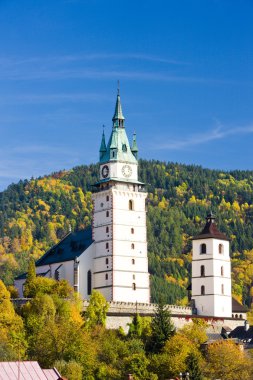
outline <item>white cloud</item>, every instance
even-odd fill
[[[180,150],[194,146],[204,144],[214,140],[218,140],[234,135],[250,134],[253,133],[253,124],[252,124],[246,126],[236,127],[228,129],[222,129],[222,126],[220,125],[212,130],[206,132],[202,134],[191,135],[185,138],[174,140],[170,139],[169,143],[159,143],[152,146],[152,149],[169,150]]]

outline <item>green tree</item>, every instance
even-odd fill
[[[89,304],[85,313],[85,325],[88,329],[92,329],[96,326],[105,326],[106,320],[106,314],[108,310],[109,306],[109,305],[105,298],[100,292],[93,289],[92,292],[89,302]]]
[[[29,261],[27,276],[24,286],[24,296],[30,298],[28,297],[33,297],[35,294],[35,288],[36,274],[36,270],[35,263],[33,257],[31,257]]]
[[[186,360],[186,368],[190,375],[190,379],[199,380],[203,380],[203,378],[200,363],[200,355],[198,355],[194,352],[190,352],[187,357]]]
[[[148,350],[152,352],[156,353],[160,352],[165,345],[168,339],[169,339],[173,336],[175,332],[175,328],[171,320],[171,315],[165,304],[161,300],[157,305],[155,315],[152,320],[151,325],[151,334],[150,339],[148,345]]]
[[[61,375],[66,377],[69,380],[82,380],[82,365],[72,360],[71,361],[67,362],[63,360],[59,360],[54,363],[54,367],[58,370]]]

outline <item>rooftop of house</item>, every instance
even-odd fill
[[[247,330],[245,326],[237,326],[234,330],[230,332],[229,337],[230,338],[235,338],[239,340],[245,342],[243,343],[253,344],[253,326],[248,326],[248,328]]]
[[[63,379],[59,373],[55,368],[51,369],[42,369],[37,361],[24,361],[20,362],[16,361],[14,362],[0,362],[0,380],[13,380],[17,379],[36,380],[61,380]]]
[[[246,313],[248,311],[246,307],[238,302],[235,298],[232,297],[232,312],[235,313]]]

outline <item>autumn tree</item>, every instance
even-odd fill
[[[20,316],[17,315],[15,311],[12,303],[10,299],[10,294],[1,280],[0,281],[0,360],[16,360],[25,356],[26,348],[25,334],[24,333],[23,322]]]
[[[85,326],[89,329],[90,329],[98,325],[101,326],[105,326],[106,320],[106,314],[109,307],[109,305],[104,296],[98,291],[93,289],[92,292],[89,302],[89,304],[85,313]]]
[[[207,351],[207,360],[206,373],[207,377],[210,373],[213,378],[217,378],[229,380],[239,380],[237,379],[252,380],[252,360],[246,357],[244,353],[239,346],[232,341],[228,340],[223,340],[216,343],[210,344]]]

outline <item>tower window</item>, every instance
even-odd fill
[[[204,277],[205,275],[205,266],[203,265],[201,265],[200,270],[201,277]]]
[[[106,211],[106,217],[109,217],[109,211]]]
[[[221,276],[224,276],[224,268],[225,267],[221,266]]]
[[[131,244],[131,249],[134,249],[135,247],[134,243]]]
[[[219,244],[218,248],[219,250],[219,254],[222,254],[224,252],[223,248],[223,244]]]
[[[203,284],[201,287],[201,295],[205,295],[205,287]]]
[[[131,234],[134,234],[134,228],[131,228]]]
[[[107,266],[109,263],[109,259],[107,257],[105,261],[106,263]]]
[[[134,266],[135,262],[135,259],[132,259],[132,263]]]
[[[107,241],[106,245],[106,249],[109,249],[109,243]]]
[[[90,295],[91,295],[92,285],[92,275],[90,269],[87,273],[87,294]]]
[[[129,200],[129,210],[133,210],[133,200]]]
[[[109,201],[109,196],[107,194],[106,199],[106,201]]]
[[[200,245],[200,253],[202,254],[206,254],[206,244],[204,243]]]
[[[135,280],[135,274],[133,274],[133,280]]]
[[[109,233],[109,227],[107,225],[106,229],[106,233]]]
[[[132,283],[132,289],[135,290],[136,290],[136,283]]]
[[[108,280],[108,274],[105,274],[105,280]]]
[[[224,294],[224,284],[221,284],[221,294]]]

